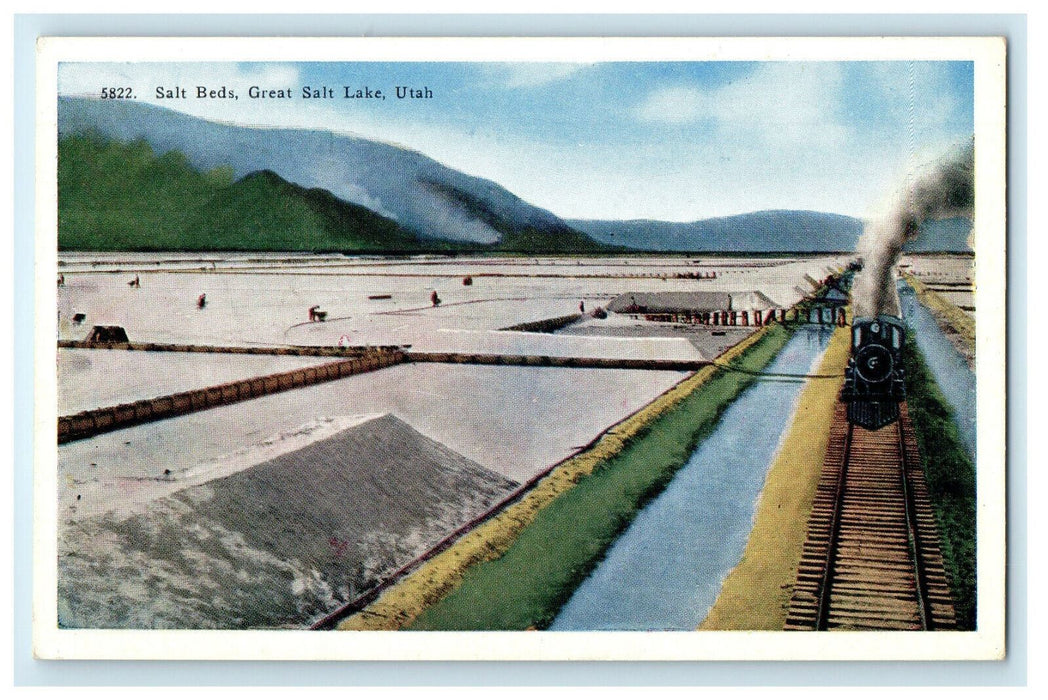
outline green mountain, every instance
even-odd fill
[[[324,190],[300,188],[269,171],[254,172],[234,182],[231,169],[221,167],[204,173],[192,167],[181,153],[173,151],[157,156],[144,140],[123,144],[88,134],[60,138],[58,157],[59,245],[60,249],[104,250],[222,250],[339,251],[418,250],[423,247],[416,237],[402,230],[397,223],[358,205],[343,202]]]
[[[187,224],[188,229],[213,232],[216,249],[229,250],[243,248],[246,242],[253,242],[257,249],[289,251],[294,250],[325,251],[416,251],[423,247],[417,238],[404,230],[394,221],[361,206],[342,201],[327,191],[318,188],[306,189],[285,180],[272,171],[265,170],[252,173],[215,193]]]
[[[65,136],[59,139],[58,160],[59,248],[65,250],[319,251],[401,253],[471,251],[496,251],[530,253],[585,253],[611,249],[564,225],[554,228],[507,221],[474,196],[445,184],[427,184],[431,192],[474,213],[494,229],[505,233],[498,242],[489,244],[424,237],[367,208],[340,199],[326,189],[300,187],[268,169],[253,172],[234,180],[232,168],[218,167],[202,173],[175,149],[158,156],[144,140],[122,143],[89,133]]]

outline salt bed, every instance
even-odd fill
[[[58,446],[59,519],[76,520],[110,510],[127,511],[235,468],[237,451],[280,441],[284,435],[306,442],[325,434],[325,426],[350,415],[392,413],[426,436],[473,461],[514,481],[522,481],[575,452],[617,421],[635,411],[686,376],[684,372],[422,364],[407,364],[125,429]]]
[[[573,452],[683,378],[685,373],[448,365],[404,365],[110,433],[57,447],[61,566],[68,573],[65,610],[71,621],[74,598],[88,602],[82,623],[157,626],[231,626],[284,624],[327,609],[365,581],[336,583],[323,573],[317,550],[304,564],[273,547],[284,534],[275,531],[268,542],[254,542],[227,518],[273,501],[267,497],[203,516],[194,509],[214,502],[216,485],[273,483],[258,468],[333,440],[360,423],[360,414],[388,414],[399,435],[417,435],[403,453],[443,451],[445,463],[472,462],[519,483]],[[132,256],[142,287],[128,287],[125,254],[113,255],[110,272],[75,272],[71,266],[59,295],[60,337],[81,338],[94,323],[124,325],[132,340],[232,344],[333,343],[344,334],[355,344],[414,343],[439,335],[465,337],[442,329],[485,331],[574,312],[581,298],[590,306],[628,290],[760,290],[783,306],[806,288],[805,275],[820,279],[833,259],[770,261],[710,261],[722,276],[712,281],[573,277],[566,260],[456,260],[452,266],[411,261],[353,261],[359,267],[343,275],[337,260],[295,260],[295,272],[263,255],[214,260],[211,272],[193,268],[201,261],[181,256],[177,272],[153,271],[150,256]],[[464,512],[460,504],[442,511],[446,496],[418,493],[415,502],[455,517],[437,517],[425,536],[373,527],[363,575],[376,576],[397,563],[383,556],[407,556],[434,538],[451,530]],[[671,274],[679,258],[663,266],[621,258],[590,266],[587,272]],[[490,269],[531,274],[552,271],[563,277],[477,278],[468,287],[447,272],[468,273],[483,262]],[[216,601],[221,610],[232,609],[222,593],[256,597],[238,601],[235,619],[219,610],[165,605],[172,600]],[[426,479],[393,475],[377,481],[389,496]],[[305,324],[306,309],[317,303],[329,313],[328,323]],[[353,506],[356,496],[321,493],[334,497],[335,510]],[[200,292],[208,293],[208,306],[199,310],[193,303]],[[69,323],[75,311],[88,314],[82,327]],[[428,299],[436,290],[444,303],[434,308]],[[80,269],[96,269],[87,256],[79,260]],[[115,587],[120,590],[114,605],[105,604]],[[387,275],[355,274],[361,267]],[[189,571],[210,572],[198,582]],[[314,497],[302,511],[313,512]]]
[[[907,255],[902,256],[900,263],[908,268],[911,273],[926,282],[970,282],[974,276],[974,257],[966,255]]]
[[[62,415],[216,385],[235,380],[276,373],[331,362],[333,358],[207,353],[186,353],[62,348],[58,352],[58,414]]]
[[[106,272],[85,258],[61,268],[66,284],[58,290],[59,332],[62,339],[83,339],[94,324],[123,325],[132,340],[224,344],[335,344],[346,334],[354,344],[410,343],[421,334],[445,328],[491,330],[576,312],[580,299],[592,307],[628,291],[760,291],[781,306],[791,305],[809,288],[805,275],[819,280],[842,259],[834,257],[776,261],[708,260],[709,267],[685,263],[618,259],[603,266],[589,261],[552,260],[529,263],[496,259],[441,261],[426,260],[360,261],[338,265],[327,258],[308,266],[309,257],[294,257],[302,263],[265,263],[272,258],[256,256],[252,267],[236,267],[217,260],[215,269],[200,270],[198,262],[157,265],[144,256],[123,260],[128,254],[115,254]],[[717,280],[664,279],[661,275],[717,269]],[[309,324],[307,310],[316,304],[328,313],[328,323]],[[561,277],[483,277],[479,270],[528,275],[555,273]],[[621,275],[651,274],[650,278],[572,276],[587,274]],[[207,306],[199,310],[195,302],[201,293],[207,295]],[[435,290],[443,303],[434,309],[429,297]],[[463,285],[460,275],[477,274],[470,286]],[[70,322],[78,312],[87,315],[82,325]],[[141,287],[133,288],[126,283],[137,274]]]

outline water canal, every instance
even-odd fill
[[[941,392],[954,412],[954,419],[965,448],[970,457],[975,458],[977,426],[976,421],[976,381],[975,374],[944,333],[931,312],[917,300],[916,294],[908,284],[900,281],[898,285],[900,304],[906,324],[912,333],[919,349]]]
[[[702,622],[716,598],[723,580],[740,559],[751,529],[756,505],[771,461],[791,420],[795,403],[804,381],[769,377],[756,381],[726,410],[713,433],[701,444],[659,497],[646,506],[608,551],[606,557],[574,593],[550,626],[550,630],[693,630]],[[833,329],[810,327],[799,329],[765,372],[769,374],[801,375],[810,372],[827,345]]]

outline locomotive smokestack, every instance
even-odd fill
[[[908,179],[905,187],[893,197],[885,214],[868,222],[858,247],[863,259],[863,269],[858,273],[853,290],[853,300],[856,316],[870,317],[881,314],[900,315],[899,302],[893,272],[904,244],[918,235],[924,223],[930,220],[959,216],[972,216],[974,193],[974,141],[969,141],[964,147],[938,161],[922,173]]]

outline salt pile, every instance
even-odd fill
[[[59,624],[69,628],[254,628],[301,627],[352,599],[509,494],[516,484],[424,436],[393,415],[381,415],[339,433],[233,474],[190,487],[152,502],[142,511],[124,518],[110,513],[64,524],[59,535]]]

